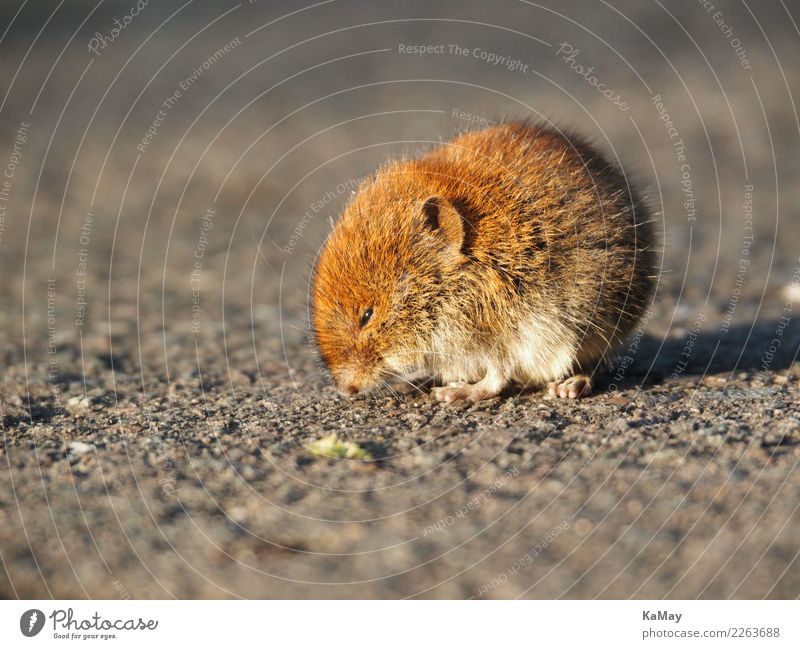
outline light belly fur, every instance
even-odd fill
[[[488,348],[482,353],[441,353],[436,355],[437,362],[431,363],[430,372],[443,382],[475,382],[483,378],[490,366],[496,367],[505,378],[526,385],[540,385],[570,376],[574,371],[579,352],[578,335],[557,318],[530,317],[508,334],[508,339]],[[442,349],[450,346],[443,344]]]

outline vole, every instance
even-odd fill
[[[393,378],[432,377],[441,385],[432,390],[441,401],[480,400],[495,397],[512,382],[525,386],[548,387],[551,396],[575,398],[591,394],[593,371],[633,328],[651,300],[654,284],[654,234],[648,209],[620,170],[584,141],[533,123],[508,123],[461,135],[420,158],[391,162],[364,181],[336,223],[318,257],[312,277],[312,326],[319,354],[343,394],[363,393]]]

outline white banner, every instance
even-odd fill
[[[431,646],[470,648],[512,643],[524,647],[559,646],[624,647],[657,646],[738,647],[800,647],[800,603],[794,601],[379,601],[8,601],[0,603],[0,637],[6,647],[82,646],[143,647],[187,646],[186,642],[199,642],[202,647],[217,645],[231,647],[231,642],[257,642],[257,646],[373,648]]]

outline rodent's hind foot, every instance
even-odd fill
[[[474,402],[492,398],[498,395],[500,391],[488,387],[482,382],[472,384],[463,382],[456,382],[440,387],[434,387],[432,390],[437,400],[450,403],[461,400],[468,400]]]
[[[590,376],[582,375],[575,375],[566,379],[548,383],[548,395],[564,399],[568,398],[575,399],[591,395],[592,391],[592,384]]]

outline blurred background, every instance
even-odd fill
[[[6,596],[411,596],[471,596],[519,555],[497,553],[544,505],[520,506],[517,526],[484,531],[505,507],[461,537],[453,530],[416,544],[412,540],[439,515],[424,511],[412,525],[406,514],[434,487],[422,477],[457,453],[441,437],[451,427],[467,443],[508,445],[478,411],[447,413],[425,401],[341,404],[317,365],[307,333],[309,273],[331,224],[360,180],[389,158],[416,154],[462,131],[505,119],[534,118],[586,137],[629,172],[647,195],[662,236],[661,279],[646,331],[654,351],[627,388],[635,391],[656,377],[715,374],[744,381],[726,410],[701,415],[683,402],[651,422],[646,403],[637,418],[673,437],[678,422],[697,415],[706,428],[728,420],[733,431],[741,409],[771,418],[781,397],[747,381],[758,372],[792,371],[798,345],[791,304],[800,296],[800,123],[797,110],[800,5],[796,2],[478,1],[167,2],[161,1],[4,2],[0,7],[0,317],[5,470],[0,481],[0,593]],[[710,450],[672,500],[644,498],[575,556],[573,551],[621,500],[576,515],[620,465],[594,462],[583,489],[562,495],[574,508],[539,521],[538,539],[564,520],[581,521],[573,546],[554,546],[555,576],[525,579],[495,596],[711,596],[796,594],[798,581],[790,531],[796,532],[796,510],[783,510],[729,583],[723,563],[737,548],[732,530],[725,545],[711,549],[716,530],[747,502],[748,482],[727,501],[714,525],[702,518],[720,497],[714,484],[660,550],[656,534],[679,509],[679,495],[721,457]],[[577,417],[558,406],[532,417],[539,396],[516,401],[506,426],[527,436],[520,457],[546,443],[530,431],[608,425],[628,415],[605,402]],[[310,461],[300,442],[332,432],[360,440],[385,464],[371,474]],[[440,515],[454,511],[472,496],[461,482],[487,463],[506,470],[487,446],[468,467],[441,470]],[[797,453],[784,445],[787,455],[746,521],[783,502]],[[681,556],[670,553],[685,535],[704,530],[708,537]],[[687,367],[675,371],[684,343],[703,330]],[[729,479],[752,440],[745,436],[730,452]],[[533,477],[505,503],[526,505]],[[794,417],[793,398],[786,397],[775,420]],[[600,573],[586,576],[607,547],[610,554]],[[673,483],[667,469],[650,480],[655,487]],[[755,457],[753,471],[774,463],[774,454]],[[629,526],[636,541],[626,547],[616,535]],[[470,551],[447,554],[477,534]],[[590,440],[591,459],[607,452]],[[773,565],[755,560],[769,548]],[[461,572],[491,554],[474,572]],[[636,523],[643,508],[653,519]]]
[[[755,243],[743,290],[761,297],[789,283],[798,255],[797,213],[798,127],[792,90],[798,75],[790,57],[797,52],[797,28],[783,3],[721,3],[710,15],[699,3],[603,3],[449,2],[385,4],[335,1],[305,7],[292,2],[150,3],[111,41],[113,30],[131,14],[125,2],[4,5],[2,125],[10,158],[20,124],[30,124],[10,192],[0,258],[7,281],[2,283],[11,344],[21,340],[23,288],[30,292],[25,314],[37,328],[46,322],[45,280],[52,272],[58,282],[59,337],[76,333],[67,323],[74,309],[76,253],[88,247],[86,333],[105,332],[110,310],[136,304],[154,328],[178,319],[174,334],[189,333],[192,294],[188,283],[204,214],[214,204],[218,210],[202,261],[203,334],[217,334],[224,303],[226,316],[260,324],[251,311],[277,316],[278,284],[269,277],[283,270],[288,286],[300,288],[317,249],[356,182],[389,157],[413,153],[482,121],[533,116],[588,137],[638,178],[658,215],[664,238],[664,276],[658,297],[709,300],[724,313],[732,293],[745,234],[745,184],[753,185]],[[444,54],[400,54],[401,46],[440,45]],[[630,107],[624,111],[584,77],[589,73]],[[304,326],[301,290],[292,292],[289,314]],[[89,211],[95,216],[89,246],[80,246],[80,230]],[[671,138],[654,100],[659,95],[678,135]],[[484,53],[520,62],[513,71],[479,57]],[[683,172],[688,168],[693,209],[684,208]],[[678,142],[685,144],[685,164],[677,159]],[[47,341],[39,334],[30,336],[30,346]],[[334,194],[317,212],[310,207]],[[746,52],[747,70],[735,51]],[[450,54],[451,44],[468,52]],[[732,38],[716,22],[730,26]]]

